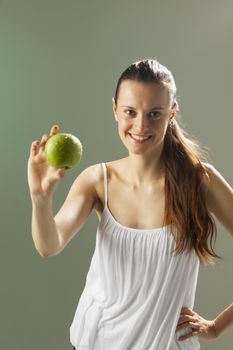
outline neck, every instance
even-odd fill
[[[161,155],[162,151],[148,155],[142,154],[130,154],[126,159],[127,164],[127,168],[126,172],[130,178],[130,182],[137,188],[143,185],[153,184],[158,183],[158,181],[162,179],[164,174],[164,164]]]

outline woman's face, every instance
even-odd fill
[[[114,96],[112,99],[114,116],[118,124],[118,129],[119,135],[123,143],[130,153],[141,154],[153,152],[157,149],[163,147],[163,142],[169,122],[176,112],[176,105],[171,109],[169,91],[165,85],[153,83],[146,83],[130,80],[126,80],[121,83],[118,99],[116,106]]]

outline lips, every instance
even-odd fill
[[[129,133],[130,136],[133,141],[137,143],[144,143],[149,140],[152,136],[151,135],[143,136],[134,135]]]

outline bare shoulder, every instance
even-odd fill
[[[216,168],[215,166],[209,163],[202,162],[202,164],[205,168],[208,174],[208,179],[206,182],[209,191],[212,191],[216,189],[222,190],[225,189],[232,190],[232,188],[230,185],[223,176]]]
[[[98,210],[100,207],[100,211],[103,207],[104,199],[104,176],[103,167],[101,163],[99,163],[88,167],[90,168],[89,170],[93,179],[95,188],[96,195],[95,208]],[[115,160],[107,162],[105,162],[106,166],[107,173],[108,183],[114,178],[119,178],[120,174],[122,173],[121,168],[122,163],[123,159],[118,159],[120,160]]]
[[[89,184],[89,185],[97,195],[96,188],[101,180],[103,179],[103,173],[101,163],[96,163],[98,164],[93,164],[85,168],[80,174],[77,178],[82,177],[85,182]]]
[[[95,194],[95,205],[93,206],[98,206],[100,201],[101,203],[103,200],[103,192],[104,186],[103,188],[104,180],[104,176],[103,167],[101,163],[98,163],[91,165],[84,169],[82,173],[80,175],[83,177],[84,181],[88,182],[89,186],[91,186],[92,189]],[[111,161],[113,162],[108,162],[106,163],[108,175],[108,179],[110,176],[115,166],[115,161]]]
[[[202,165],[205,169],[207,174],[203,179],[205,187],[205,192],[207,197],[208,203],[210,199],[210,194],[213,190],[216,185],[216,177],[220,175],[221,174],[217,174],[217,171],[213,165],[209,163],[205,162],[201,162]]]
[[[74,196],[78,193],[89,193],[92,198],[94,204],[97,198],[97,194],[96,189],[100,176],[101,178],[100,164],[94,164],[89,166],[88,166],[81,171],[75,179],[71,188],[71,192]]]
[[[214,172],[214,168],[215,169],[213,165],[209,163],[205,162],[201,162],[202,166],[203,165],[207,172],[210,177]]]
[[[233,218],[232,214],[233,206],[233,189],[231,186],[219,171],[212,165],[208,163],[201,163],[206,167],[209,177],[207,189],[207,203],[210,210],[228,231],[233,237]]]
[[[124,163],[124,159],[117,159],[119,160],[108,161],[110,162],[105,162],[106,165],[108,178],[112,178],[111,177],[114,173],[116,176],[118,172],[118,175],[121,171],[122,164]],[[103,168],[101,162],[90,167],[97,182],[97,185],[103,183],[104,177]]]

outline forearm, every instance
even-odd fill
[[[231,304],[222,312],[216,317],[214,321],[216,333],[218,337],[219,336],[222,335],[225,331],[232,327],[233,327],[233,304]]]
[[[37,250],[41,256],[46,257],[54,255],[60,250],[59,239],[58,231],[56,226],[53,214],[52,203],[52,199],[42,200],[38,200],[34,199],[36,200],[32,200],[32,236],[35,246]]]

